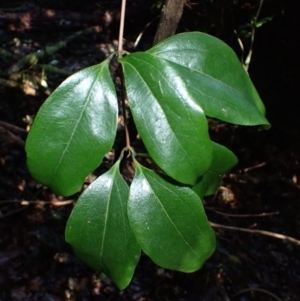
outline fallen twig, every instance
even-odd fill
[[[24,206],[6,214],[2,215],[0,215],[0,220],[10,216],[21,211],[22,211],[27,208],[31,204],[46,204],[56,206],[63,206],[71,204],[74,204],[75,202],[74,200],[56,201],[35,201],[17,200],[7,200],[3,201],[0,201],[0,204],[9,203],[19,203]]]
[[[266,162],[262,162],[262,163],[257,164],[253,166],[246,168],[243,169],[238,172],[242,173],[246,173],[252,170],[260,168],[266,165]]]
[[[19,200],[2,200],[4,201],[0,201],[0,205],[1,204],[7,203],[5,204],[13,203],[19,203],[24,206],[27,206],[31,204],[51,205],[56,206],[63,206],[76,203],[75,202],[75,200],[71,200],[53,201],[43,201],[39,200],[35,201]]]
[[[56,201],[48,202],[52,205],[57,206],[63,206],[71,204],[74,204],[75,202],[75,200],[66,200],[62,201]]]
[[[236,227],[223,225],[211,222],[210,221],[210,225],[215,228],[220,228],[224,229],[229,230],[244,232],[255,234],[258,234],[268,236],[279,239],[288,241],[292,243],[300,246],[300,241],[296,239],[289,236],[283,235],[278,233],[266,231],[264,230],[255,230],[243,228]]]
[[[251,288],[247,289],[244,289],[240,291],[231,297],[234,298],[244,293],[254,291],[260,292],[266,294],[270,296],[276,300],[278,301],[282,301],[283,300],[279,298],[279,297],[272,293],[264,289],[258,288]]]
[[[216,210],[213,208],[209,207],[205,207],[206,210],[214,211],[216,213],[224,216],[233,217],[241,218],[248,217],[264,217],[268,216],[277,215],[280,213],[278,212],[263,213],[257,214],[232,214],[226,213]]]

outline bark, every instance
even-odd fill
[[[175,34],[177,29],[177,27],[183,12],[183,8],[186,0],[165,0],[165,3],[162,9],[161,16],[157,32],[156,33],[154,40],[154,45],[163,40]]]

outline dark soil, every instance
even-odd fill
[[[50,93],[66,76],[56,72],[45,72],[38,66],[30,65],[21,70],[22,76],[10,73],[11,68],[21,57],[64,39],[75,32],[97,24],[96,19],[86,20],[83,15],[98,16],[102,31],[84,35],[72,41],[64,48],[51,55],[46,54],[41,63],[49,64],[71,73],[101,61],[116,48],[119,3],[114,1],[85,1],[84,7],[81,1],[48,1],[40,2],[39,12],[48,7],[60,13],[59,18],[50,19],[35,17],[33,23],[24,23],[24,12],[35,11],[36,6],[28,1],[4,1],[0,5],[0,50],[4,49],[15,55],[11,57],[0,54],[0,85],[0,120],[19,127],[13,130],[0,124],[0,129],[7,129],[13,136],[0,131],[0,301],[69,300],[137,300],[141,301],[160,300],[214,300],[219,301],[238,300],[242,301],[259,300],[300,300],[300,174],[299,165],[300,151],[299,112],[299,57],[296,43],[299,39],[299,8],[296,1],[265,1],[261,17],[274,16],[273,20],[257,29],[254,52],[249,72],[267,108],[267,115],[273,127],[268,131],[259,131],[255,128],[246,128],[210,121],[212,138],[233,150],[239,158],[239,164],[228,174],[224,176],[222,186],[216,195],[203,201],[210,221],[220,225],[236,227],[232,230],[216,226],[217,248],[215,253],[198,273],[186,274],[158,268],[147,256],[142,256],[131,284],[121,293],[105,275],[91,270],[77,258],[64,240],[64,228],[77,196],[67,199],[57,196],[34,181],[27,170],[23,143],[26,138],[26,131],[40,106]],[[257,7],[257,1],[207,1],[197,1],[186,6],[179,30],[204,30],[222,38],[241,54],[232,29],[248,22]],[[150,7],[159,1],[129,1],[126,34],[126,47],[130,50],[137,36],[149,21],[154,20],[144,34],[138,48],[145,49],[151,45],[157,23],[155,18],[160,10]],[[243,229],[273,231],[273,236],[257,233],[242,232]],[[96,174],[101,173],[112,161],[108,156]],[[299,241],[294,242],[278,237],[275,233],[294,238]],[[110,15],[112,21],[104,25],[106,13]],[[13,80],[21,85],[11,87],[9,80]],[[45,79],[49,87],[43,87],[41,79]],[[120,133],[115,148],[122,141]],[[8,19],[8,13],[19,14]],[[72,11],[72,19],[67,19]]]

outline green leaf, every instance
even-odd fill
[[[129,188],[119,172],[119,161],[111,169],[96,180],[88,187],[80,197],[73,210],[67,223],[65,236],[68,243],[71,244],[77,256],[78,256],[91,267],[97,270],[100,270],[113,280],[119,289],[123,289],[128,285],[131,280],[140,256],[140,249],[129,226],[127,214],[127,201],[129,193]]]
[[[203,174],[207,171],[211,163],[212,157],[212,147],[208,132],[208,126],[206,118],[203,111],[194,98],[190,95],[183,78],[179,71],[170,66],[170,63],[147,53],[136,53],[127,56],[120,61],[123,66],[127,94],[132,114],[138,130],[147,149],[151,157],[162,170],[174,179],[182,183],[194,185],[199,178]]]
[[[193,186],[193,189],[201,199],[205,196],[214,194],[220,185],[221,181],[221,177],[224,173],[228,172],[231,168],[237,164],[238,160],[234,153],[222,145],[212,142],[213,146],[213,158],[212,163],[209,169],[203,176],[197,184]]]
[[[265,114],[265,108],[257,92],[248,75],[242,66],[233,50],[221,40],[206,34],[197,32],[179,34],[166,39],[149,50],[147,52],[157,59],[169,62],[172,69],[176,70],[180,76],[184,81],[186,88],[190,95],[203,109],[206,115],[212,117],[235,124],[246,125],[261,125],[267,129],[271,126],[264,116]],[[176,81],[172,81],[174,84],[173,88],[177,90]],[[161,77],[156,77],[155,80],[159,81]]]
[[[34,121],[26,142],[27,164],[30,172],[35,179],[45,185],[49,186],[55,193],[66,196],[73,194],[78,191],[86,176],[92,171],[99,166],[104,156],[112,147],[116,133],[118,104],[115,89],[108,68],[108,59],[99,65],[87,68],[73,75],[66,80],[53,92],[40,109]]]
[[[186,272],[192,272],[198,270],[209,257],[211,256],[215,249],[215,235],[209,224],[201,202],[196,194],[189,187],[179,186],[168,181],[154,172],[141,166],[136,160],[136,173],[130,188],[130,192],[128,204],[128,216],[131,227],[138,243],[143,251],[157,264],[165,268]]]

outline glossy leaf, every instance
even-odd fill
[[[193,186],[193,189],[201,199],[205,196],[214,194],[220,185],[221,181],[221,177],[224,173],[228,172],[231,168],[237,164],[238,160],[234,153],[228,149],[224,146],[213,142],[213,158],[212,163],[209,169],[203,176],[197,184]]]
[[[190,96],[197,101],[204,111],[206,115],[212,117],[235,124],[246,125],[261,125],[268,129],[271,126],[264,116],[265,114],[265,108],[257,92],[248,75],[242,66],[235,53],[230,47],[220,40],[204,33],[196,32],[189,33],[184,33],[173,36],[163,41],[147,51],[155,59],[169,63],[172,69],[176,71],[184,81],[184,85]],[[171,81],[175,90],[177,90],[176,81]],[[160,82],[160,76],[158,75],[153,79]],[[153,83],[147,82],[148,86]]]
[[[108,68],[108,61],[104,61],[102,64],[87,68],[73,75],[66,80],[53,92],[40,109],[34,121],[26,142],[27,164],[30,172],[36,180],[49,187],[58,194],[67,196],[76,193],[88,174],[99,166],[104,156],[112,147],[116,133],[118,104],[114,86]]]
[[[93,182],[83,193],[76,204],[67,223],[66,230],[66,241],[71,244],[76,254],[91,267],[95,269],[103,272],[112,279],[119,289],[124,289],[130,282],[140,256],[140,249],[129,226],[127,215],[127,203],[129,192],[128,186],[122,177],[119,172],[119,161],[111,169]]]
[[[130,188],[130,194],[128,204],[128,215],[130,224],[138,243],[143,251],[157,264],[165,268],[186,272],[192,272],[198,270],[211,255],[215,249],[215,235],[209,224],[199,197],[195,194],[191,188],[174,184],[152,171],[143,167],[136,161],[136,173]]]
[[[193,185],[208,169],[211,163],[212,157],[212,148],[210,139],[208,133],[208,126],[206,118],[203,111],[192,96],[187,88],[182,75],[167,62],[147,53],[137,53],[127,56],[120,61],[123,65],[127,94],[131,110],[136,126],[149,153],[158,166],[166,173],[174,179],[182,183]]]

